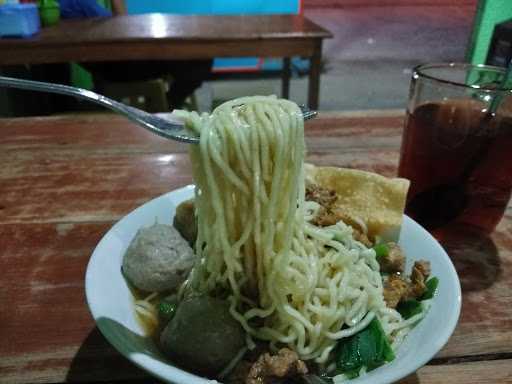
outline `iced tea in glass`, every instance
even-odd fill
[[[454,224],[468,226],[487,234],[493,231],[505,212],[512,192],[512,92],[508,89],[499,89],[506,71],[495,67],[460,64],[427,64],[414,69],[400,155],[399,176],[412,180],[405,212],[429,230],[438,230]],[[499,96],[500,105],[494,114],[489,111],[490,102]]]

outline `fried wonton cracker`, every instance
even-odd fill
[[[305,164],[306,183],[313,183],[335,191],[338,197],[335,204],[337,210],[355,221],[362,221],[366,224],[369,238],[374,240],[378,238],[388,241],[398,241],[406,200],[407,192],[410,184],[408,180],[400,178],[389,178],[373,173],[359,170],[330,167],[317,167],[311,164]]]

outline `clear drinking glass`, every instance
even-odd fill
[[[416,67],[413,73],[400,157],[399,176],[409,179],[411,183],[406,210],[408,214],[429,230],[438,230],[453,224],[469,226],[487,234],[493,231],[505,212],[512,190],[512,90],[499,88],[505,74],[504,69],[487,66],[475,66],[468,64],[427,64]],[[489,111],[490,101],[499,96],[500,105],[493,115]]]

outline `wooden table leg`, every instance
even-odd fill
[[[317,43],[313,54],[310,58],[309,86],[308,95],[308,104],[309,108],[316,110],[318,107],[319,100],[320,80],[321,55],[322,49],[322,40],[320,39]]]
[[[285,99],[289,99],[290,82],[291,64],[291,59],[288,57],[283,58],[282,78],[281,97]]]

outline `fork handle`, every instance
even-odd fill
[[[60,94],[71,96],[98,104],[121,114],[133,121],[143,125],[158,134],[161,134],[160,130],[150,122],[154,119],[153,115],[141,110],[116,101],[92,91],[80,88],[59,84],[22,79],[0,76],[0,86],[4,86],[10,88],[15,88],[27,90]]]
[[[92,91],[80,88],[64,85],[37,81],[7,77],[0,76],[0,86],[4,86],[10,88],[17,88],[27,90],[60,94],[71,96],[98,104],[116,112],[152,132],[166,138],[189,143],[198,143],[197,137],[190,137],[184,130],[185,128],[181,122],[165,120],[142,110],[127,105],[116,101]]]
[[[135,109],[104,96],[88,90],[80,88],[64,85],[30,80],[7,77],[0,76],[0,85],[10,88],[15,88],[36,91],[60,94],[72,96],[95,103],[116,111],[123,112],[126,106],[130,109]]]

